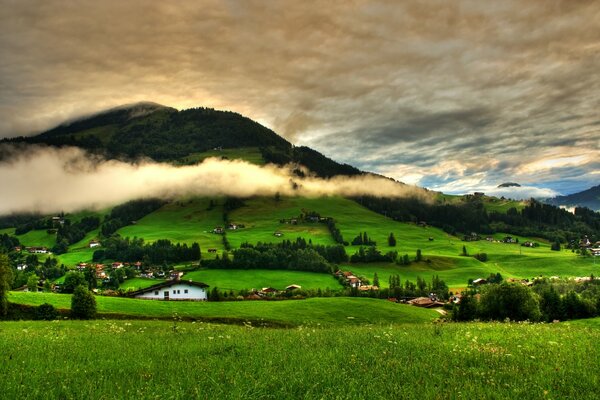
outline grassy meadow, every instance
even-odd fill
[[[194,302],[183,302],[131,299],[129,298],[96,296],[97,308],[99,315],[110,316],[146,318],[171,318],[176,312],[181,318],[201,320],[215,320],[231,322],[258,321],[270,325],[295,326],[307,324],[320,324],[324,326],[374,324],[404,323],[413,322],[428,322],[440,316],[436,311],[376,299],[340,297],[334,298],[311,298],[304,300],[266,301]],[[59,309],[68,310],[71,304],[71,295],[46,293],[10,292],[9,301],[13,303],[35,306],[48,302]]]
[[[401,324],[325,327],[314,324],[288,329],[255,328],[251,325],[240,326],[161,321],[98,321],[4,322],[0,324],[2,339],[0,343],[0,391],[4,398],[84,399],[199,398],[237,399],[244,398],[277,399],[287,398],[320,399],[454,399],[459,398],[596,399],[600,378],[599,349],[600,331],[589,327],[566,324],[537,325],[488,323],[448,324]]]
[[[394,263],[345,264],[340,267],[370,279],[376,271],[383,286],[387,285],[389,275],[398,274],[402,280],[415,280],[419,276],[428,280],[436,273],[452,288],[463,288],[469,280],[500,272],[504,277],[529,278],[536,276],[588,276],[592,273],[598,274],[599,265],[595,265],[593,259],[580,257],[568,250],[551,251],[549,243],[543,240],[516,236],[520,242],[531,240],[538,242],[540,247],[532,248],[498,242],[506,235],[502,233],[493,234],[495,241],[462,242],[458,237],[450,235],[437,228],[397,222],[369,210],[354,201],[339,197],[312,198],[284,197],[277,200],[273,197],[244,199],[245,205],[230,212],[229,218],[233,223],[246,225],[240,230],[226,230],[226,236],[233,249],[245,242],[278,242],[302,237],[316,244],[330,245],[335,244],[326,226],[320,223],[281,224],[280,220],[298,217],[303,211],[315,211],[324,217],[333,217],[345,240],[350,242],[362,232],[367,232],[382,253],[397,251],[400,256],[407,254],[413,261],[417,248],[422,251],[424,261],[400,267]],[[208,248],[216,248],[219,255],[224,249],[222,236],[212,233],[214,226],[223,226],[223,199],[213,199],[213,205],[207,198],[190,198],[173,201],[129,226],[120,229],[118,233],[124,236],[144,238],[148,242],[163,239],[190,244],[196,242],[200,243],[203,258],[214,258],[216,253],[208,253]],[[291,274],[287,271],[199,271],[189,277],[225,289],[237,289],[268,286],[281,287],[294,283],[307,288],[332,287],[331,278],[318,274],[303,273]],[[70,246],[68,253],[58,256],[59,263],[72,267],[81,262],[91,261],[94,250],[88,247],[89,240],[99,237],[99,230],[93,230],[81,241]],[[54,237],[39,229],[18,237],[25,245],[54,245]],[[505,208],[525,203],[499,199],[491,199],[484,204]],[[487,253],[488,261],[482,263],[471,256],[478,253]],[[387,239],[392,232],[398,242],[395,247],[388,246]],[[94,213],[82,212],[68,216],[75,220]],[[346,251],[350,256],[358,250],[359,246],[347,246]],[[447,202],[460,201],[457,196],[443,196]],[[102,217],[110,210],[102,210],[94,214]],[[461,256],[463,245],[470,256]],[[4,233],[13,233],[14,229],[3,229]],[[273,234],[278,231],[283,234],[279,238]],[[125,283],[131,288],[139,283]],[[42,261],[48,256],[40,255]]]

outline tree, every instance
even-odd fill
[[[81,319],[94,319],[96,315],[96,301],[93,294],[83,285],[78,285],[75,289],[72,296],[71,303],[71,314],[72,318]]]
[[[80,285],[83,285],[87,287],[88,283],[85,279],[84,275],[82,273],[74,271],[70,271],[65,275],[65,279],[63,284],[61,288],[61,293],[74,293],[75,288]]]
[[[469,291],[470,292],[463,292],[459,303],[454,305],[452,316],[453,320],[458,321],[469,321],[475,319],[477,316],[477,301],[475,297],[473,292]]]
[[[4,254],[0,254],[0,316],[5,316],[8,312],[8,299],[7,297],[12,283],[13,277],[12,268],[11,270],[8,256]]]
[[[395,247],[397,243],[393,233],[390,233],[388,237],[388,245],[391,247]]]
[[[417,249],[416,254],[416,258],[414,259],[418,262],[420,262],[422,259],[422,254],[421,249]]]
[[[561,249],[561,247],[560,242],[556,241],[554,242],[553,242],[551,246],[551,250],[556,251],[560,251]]]
[[[503,284],[489,284],[484,286],[481,291],[480,306],[480,314],[483,319],[502,320],[509,319],[515,321],[521,321],[525,320],[536,321],[540,319],[541,315],[538,300],[535,294],[529,287],[518,284],[501,283]]]
[[[378,287],[380,286],[379,277],[378,279],[378,275],[375,271],[373,279],[373,285]]]
[[[463,245],[462,250],[462,254],[463,256],[467,256],[468,254],[467,250],[465,245]]]
[[[29,292],[37,292],[38,286],[39,277],[37,275],[33,274],[31,274],[28,279],[27,282],[27,287]]]

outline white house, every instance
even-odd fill
[[[92,248],[101,246],[101,243],[99,241],[93,240],[89,242],[89,248]]]
[[[169,281],[136,291],[128,294],[128,296],[140,299],[167,300],[181,300],[196,301],[207,300],[207,291],[208,285],[200,282],[189,281],[173,280],[174,281]]]

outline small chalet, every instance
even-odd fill
[[[358,287],[359,291],[371,291],[371,290],[375,291],[379,290],[379,287],[375,285],[363,285]]]
[[[511,236],[507,236],[502,239],[503,244],[504,243],[516,243],[516,239]]]
[[[288,286],[284,289],[287,291],[291,291],[301,289],[301,286],[299,285],[293,284]]]
[[[87,268],[88,266],[88,264],[84,262],[80,262],[77,266],[77,268],[80,272],[81,271]]]
[[[259,294],[270,294],[277,293],[278,291],[278,290],[272,287],[265,287],[260,290],[262,291],[259,291]]]
[[[172,280],[133,292],[128,293],[127,296],[139,299],[164,300],[176,300],[199,301],[207,300],[207,291],[208,285],[204,283],[191,281]]]
[[[231,223],[228,225],[228,229],[232,230],[236,230],[240,227],[237,224]]]
[[[591,248],[590,251],[593,256],[600,256],[600,247],[598,248]]]
[[[89,248],[92,248],[101,246],[101,245],[100,241],[94,240],[93,240],[89,242]]]
[[[112,268],[117,269],[121,268],[125,265],[121,262],[113,262],[112,264]]]
[[[276,231],[274,234],[274,236],[278,237],[282,237],[283,235],[283,233],[279,231]]]
[[[29,253],[44,254],[48,253],[48,249],[45,247],[26,247],[26,249]]]
[[[358,288],[360,287],[362,282],[360,280],[358,277],[351,275],[346,278],[349,285],[350,286],[354,288]]]
[[[218,226],[214,228],[212,232],[216,234],[223,234],[224,232],[224,228],[220,226]]]
[[[487,284],[487,280],[482,278],[479,278],[472,281],[473,285],[478,285]]]

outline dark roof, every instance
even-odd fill
[[[197,287],[205,288],[210,286],[206,284],[201,282],[196,282],[189,280],[170,280],[165,282],[151,286],[146,288],[131,292],[129,292],[125,295],[129,296],[133,296],[151,291],[158,290],[163,288],[172,286],[178,284],[184,284]]]

